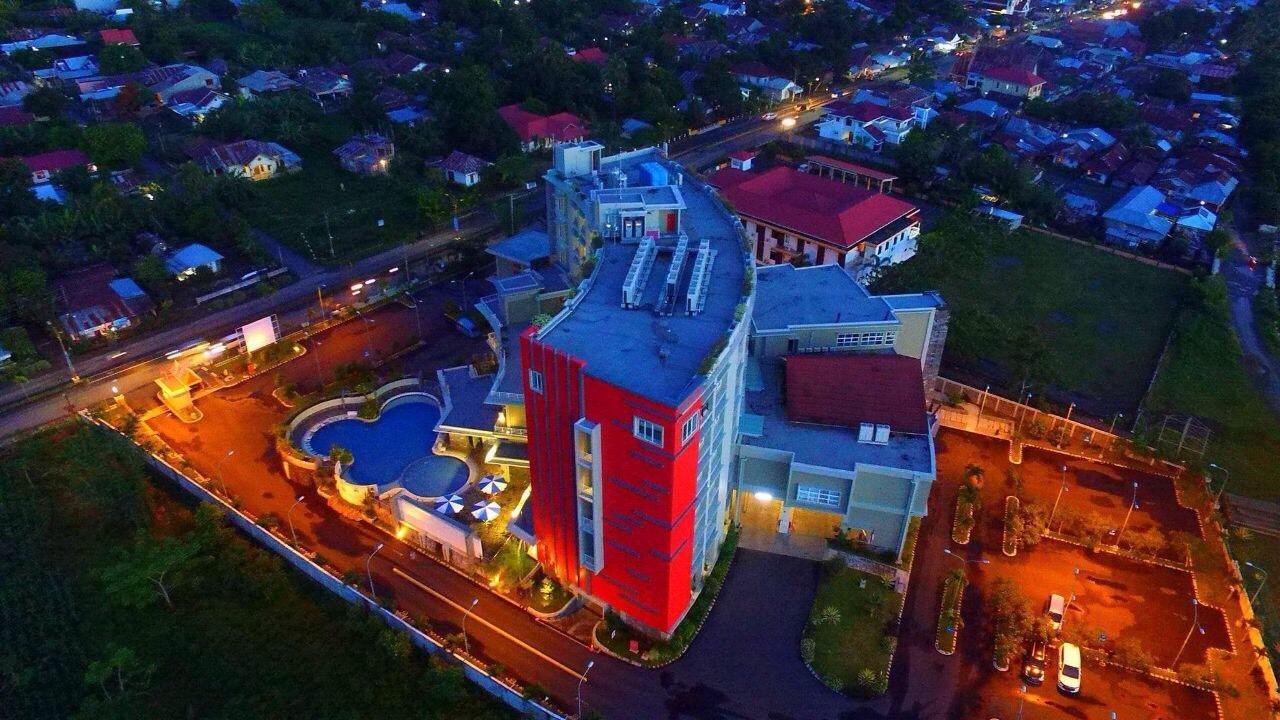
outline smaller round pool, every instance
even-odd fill
[[[406,468],[400,478],[401,486],[410,493],[423,498],[434,498],[447,495],[456,491],[464,485],[469,475],[468,466],[456,458],[447,456],[432,455],[416,460]]]

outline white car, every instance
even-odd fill
[[[1065,598],[1058,594],[1051,594],[1046,605],[1046,613],[1049,617],[1050,623],[1054,631],[1060,630],[1062,625],[1065,608]]]
[[[1081,654],[1078,646],[1070,643],[1063,643],[1059,649],[1057,686],[1061,691],[1071,694],[1078,694],[1081,686]]]
[[[762,117],[763,120],[768,121],[773,120],[777,118],[777,113],[771,111],[765,113]]]

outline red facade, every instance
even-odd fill
[[[548,571],[631,619],[662,632],[672,631],[691,603],[691,561],[693,544],[698,445],[697,433],[681,445],[680,430],[684,421],[702,408],[697,390],[677,408],[659,404],[585,374],[582,362],[532,339],[529,332],[521,339],[532,490],[531,501],[538,556]],[[592,459],[600,470],[594,512],[601,517],[603,555],[597,558],[594,574],[580,564],[573,424],[583,417],[599,426],[600,454]],[[662,448],[633,436],[633,419],[638,416],[662,426]],[[542,374],[542,392],[534,391],[529,385],[529,369]]]

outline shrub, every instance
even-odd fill
[[[365,420],[373,420],[377,418],[380,411],[380,407],[378,401],[373,397],[368,397],[361,404],[357,412],[358,417]]]
[[[816,649],[816,642],[814,638],[806,637],[801,640],[800,647],[800,652],[802,660],[807,664],[811,664],[814,660]]]

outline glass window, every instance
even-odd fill
[[[681,443],[682,445],[688,442],[697,430],[699,426],[700,415],[700,411],[695,411],[682,423],[681,430]]]
[[[659,447],[663,446],[663,428],[658,424],[637,416],[633,416],[633,435],[637,438]]]
[[[543,391],[543,375],[539,372],[532,369],[528,371],[529,388],[535,392],[542,393]]]
[[[836,337],[836,348],[851,348],[857,346],[860,335],[853,333],[839,333]]]
[[[839,507],[841,502],[841,493],[837,490],[826,488],[807,486],[797,486],[797,500],[805,502],[833,507]]]

